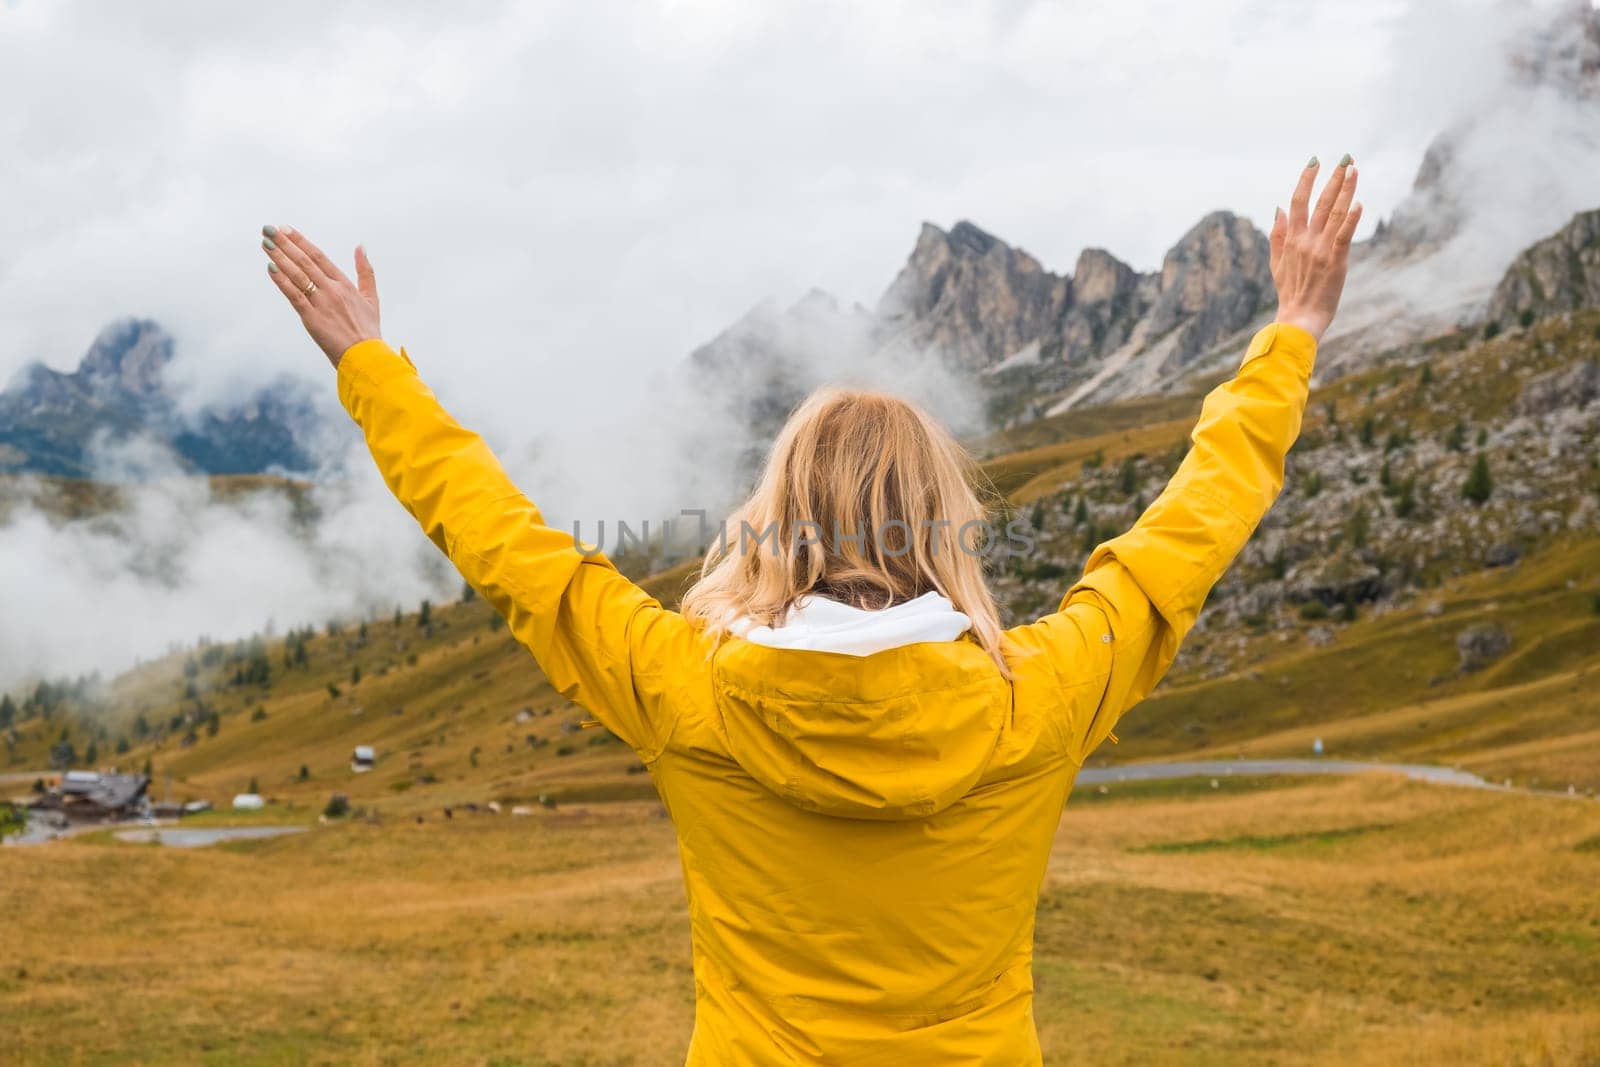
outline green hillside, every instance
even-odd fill
[[[1456,336],[1404,353],[1379,368],[1316,390],[1281,504],[1217,592],[1170,677],[1094,758],[1113,761],[1198,754],[1304,754],[1319,735],[1336,754],[1443,761],[1554,788],[1600,789],[1600,711],[1589,696],[1600,660],[1600,476],[1595,449],[1533,448],[1557,416],[1570,440],[1594,442],[1598,406],[1533,417],[1528,397],[1541,383],[1600,356],[1600,313],[1561,317],[1484,342]],[[336,790],[360,805],[404,811],[494,800],[506,805],[651,798],[654,790],[631,753],[552,690],[480,599],[418,611],[185,650],[119,676],[102,690],[15,693],[7,756],[9,771],[47,767],[52,747],[69,744],[77,761],[152,768],[156,794],[222,800],[255,781],[267,795],[314,809]],[[1179,461],[1198,396],[1145,401],[1059,417],[986,441],[985,472],[1040,538],[1033,554],[996,560],[995,585],[1012,620],[1051,609],[1095,543],[1127,526]],[[1464,670],[1459,642],[1468,628],[1488,624],[1509,640],[1493,658]],[[1462,490],[1480,453],[1496,476],[1487,501],[1472,502]],[[692,561],[647,580],[670,603],[691,578]],[[354,745],[376,746],[377,769],[358,775],[349,766]],[[1330,558],[1365,571],[1341,577],[1319,571]],[[1484,561],[1485,547],[1504,540],[1510,560]]]

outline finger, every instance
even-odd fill
[[[1339,163],[1323,188],[1309,223],[1309,231],[1314,234],[1321,234],[1327,225],[1330,213],[1344,183],[1346,173],[1350,163],[1348,153]]]
[[[1358,171],[1353,165],[1343,169],[1344,173],[1342,185],[1328,215],[1325,232],[1335,236],[1339,233],[1348,215],[1358,181]]]
[[[349,282],[343,272],[312,242],[302,233],[290,227],[285,227],[284,232],[291,243],[308,257],[312,265],[328,282],[341,281]]]
[[[284,245],[277,239],[270,237],[263,239],[262,246],[272,264],[277,267],[279,276],[295,287],[305,296],[312,280],[306,273],[286,252]]]
[[[1275,209],[1275,216],[1269,239],[1269,271],[1276,276],[1287,238],[1287,219],[1283,211],[1280,207]]]
[[[1362,207],[1361,203],[1355,203],[1335,234],[1334,247],[1342,252],[1348,250],[1351,244],[1362,214]]]
[[[359,292],[377,309],[379,302],[375,273],[363,246],[358,245],[355,250],[355,259],[357,275],[357,284]]]
[[[331,285],[333,280],[293,238],[296,233],[289,227],[265,227],[273,231],[266,234],[266,242],[272,243],[285,257],[287,262],[292,263],[304,277],[319,287]],[[280,269],[285,264],[279,262]]]
[[[269,261],[268,268],[269,277],[279,288],[295,311],[303,316],[310,308],[309,299],[302,289],[296,287],[282,268],[278,267],[275,262]]]
[[[1304,230],[1307,224],[1309,199],[1319,168],[1319,162],[1314,155],[1302,171],[1291,199],[1289,229],[1292,234]]]

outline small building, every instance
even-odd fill
[[[35,810],[59,812],[70,820],[80,822],[109,822],[143,817],[149,811],[147,792],[150,780],[145,775],[129,774],[102,774],[97,772],[70,770],[64,773],[59,783],[34,800],[31,805]]]
[[[264,797],[255,793],[240,793],[233,798],[232,804],[233,810],[244,811],[261,810],[265,805]]]
[[[351,770],[358,773],[368,772],[374,769],[376,757],[374,747],[365,745],[359,745],[354,748],[351,764]]]

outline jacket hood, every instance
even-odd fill
[[[718,727],[731,755],[754,779],[798,808],[836,816],[884,820],[906,820],[927,817],[949,806],[975,786],[993,757],[1011,710],[1011,689],[988,654],[971,637],[911,643],[865,655],[767,646],[734,636],[716,651],[712,675]]]
[[[747,619],[736,620],[730,627],[731,632],[757,644],[775,647],[840,653],[861,656],[919,642],[952,641],[970,629],[971,618],[956,609],[950,599],[935,590],[885,609],[867,610],[815,595],[802,597],[790,610],[787,618],[777,626],[752,626]]]

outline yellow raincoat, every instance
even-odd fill
[[[480,439],[444,412],[405,355],[374,339],[351,347],[338,366],[339,391],[393,493],[531,652],[552,684],[634,748],[651,772],[678,834],[694,947],[696,1018],[690,1064],[1015,1065],[1041,1062],[1032,1013],[1031,953],[1036,900],[1064,803],[1082,762],[1161,678],[1213,586],[1281,490],[1285,455],[1299,432],[1315,351],[1315,339],[1296,327],[1273,324],[1256,334],[1236,377],[1207,396],[1186,458],[1171,482],[1131,530],[1098,547],[1054,614],[1007,632],[1009,682],[972,639],[908,645],[864,657],[760,646],[734,637],[712,652],[695,627],[639,589],[602,556],[579,554],[569,533],[547,526]]]

